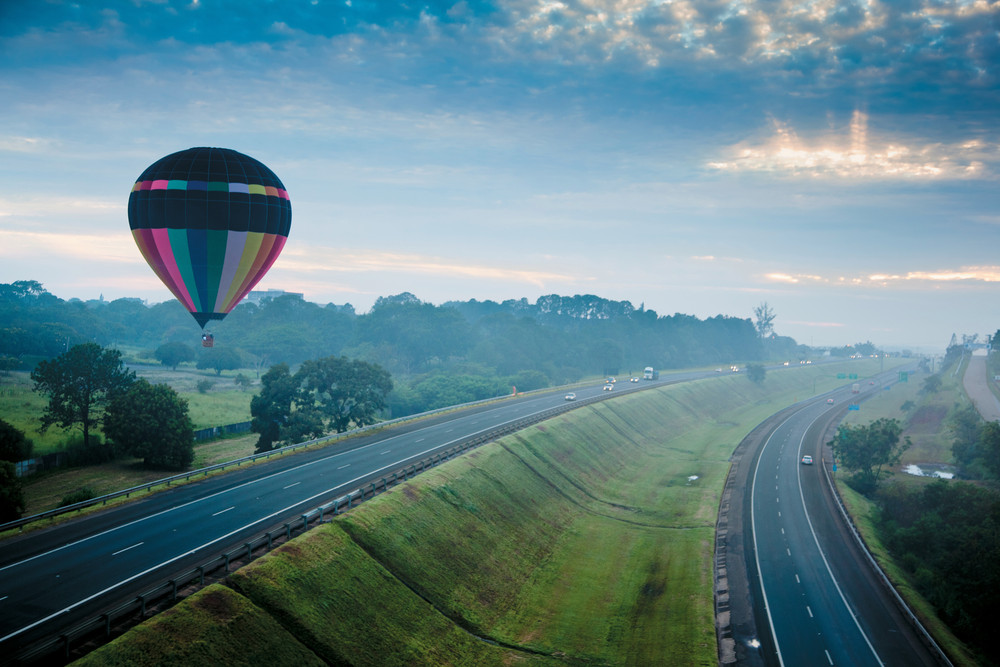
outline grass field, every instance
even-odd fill
[[[250,402],[255,391],[240,391],[231,376],[216,377],[215,373],[181,369],[176,372],[157,367],[140,367],[137,374],[153,383],[168,383],[188,402],[189,414],[196,429],[232,424],[250,420]],[[63,429],[53,426],[43,432],[39,431],[41,417],[48,402],[46,397],[34,391],[29,374],[25,372],[13,372],[6,376],[0,376],[0,417],[24,432],[33,443],[33,456],[40,456],[64,449],[67,442],[80,434],[79,429]],[[197,392],[196,385],[199,380],[211,380],[215,385],[206,393]]]
[[[731,454],[744,435],[766,417],[790,403],[841,384],[826,366],[769,373],[762,388],[737,375],[654,389],[575,410],[481,448],[418,476],[232,574],[228,585],[326,663],[362,665],[504,665],[525,663],[627,665],[717,665],[713,604],[714,522]],[[92,655],[97,662],[130,652],[128,635]],[[166,629],[157,645],[165,662],[174,659]],[[238,657],[241,641],[236,633],[226,639]],[[182,617],[188,613],[186,601],[174,609]]]
[[[925,373],[911,374],[907,383],[894,383],[889,391],[882,391],[875,397],[861,403],[860,410],[849,412],[843,423],[852,424],[866,424],[879,418],[897,419],[904,428],[903,436],[911,438],[912,446],[904,454],[899,465],[894,468],[898,478],[922,484],[921,479],[901,472],[907,465],[934,464],[949,465],[953,460],[951,451],[952,437],[947,424],[947,418],[957,405],[967,404],[961,385],[961,377],[948,372],[942,376],[942,387],[940,391],[929,394],[922,391],[923,382],[929,375]],[[913,406],[905,411],[903,406],[909,402]]]

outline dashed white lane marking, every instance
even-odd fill
[[[229,511],[236,508],[234,507],[236,506],[232,506],[228,508],[212,514],[213,517]]]
[[[141,542],[125,548],[115,552],[112,555],[114,556],[119,554],[125,552],[142,545],[145,542]]]
[[[293,483],[283,487],[283,490],[291,488],[300,484],[302,483],[300,482],[295,482]]]

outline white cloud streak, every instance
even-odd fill
[[[758,143],[743,142],[728,149],[729,157],[707,163],[710,168],[725,172],[764,172],[803,177],[829,176],[846,179],[881,179],[926,180],[977,179],[993,175],[987,173],[987,162],[996,162],[1000,156],[1000,146],[986,144],[980,140],[968,140],[953,144],[925,143],[915,138],[871,138],[868,126],[868,114],[855,110],[846,136],[832,132],[823,133],[812,140],[803,139],[788,125],[774,121],[774,135]]]

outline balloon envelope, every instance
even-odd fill
[[[200,147],[178,152],[164,157],[147,168],[133,186],[129,199],[128,216],[133,237],[143,256],[159,278],[204,328],[209,319],[223,319],[264,276],[283,248],[290,228],[291,206],[287,191],[274,173],[258,160],[230,149]]]

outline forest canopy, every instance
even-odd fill
[[[164,354],[181,342],[197,353],[194,362],[201,368],[254,368],[258,376],[275,364],[287,364],[293,370],[309,360],[342,356],[380,365],[391,374],[395,385],[389,407],[395,415],[436,407],[460,397],[472,400],[510,392],[573,382],[585,377],[606,374],[641,374],[644,366],[666,369],[695,366],[741,364],[757,360],[805,358],[808,350],[791,339],[772,334],[762,338],[752,319],[721,315],[704,319],[684,314],[662,315],[626,301],[614,301],[591,295],[545,295],[532,303],[524,299],[502,301],[454,301],[434,306],[407,292],[378,299],[370,311],[359,315],[350,304],[316,304],[292,293],[238,305],[223,321],[210,323],[216,348],[201,350],[199,328],[175,299],[148,306],[139,299],[63,300],[47,292],[37,280],[0,284],[0,357],[14,360],[25,371],[81,342],[149,351],[144,357],[172,366],[187,358]],[[238,354],[238,360],[222,366],[215,362]],[[456,387],[440,378],[455,379]]]

